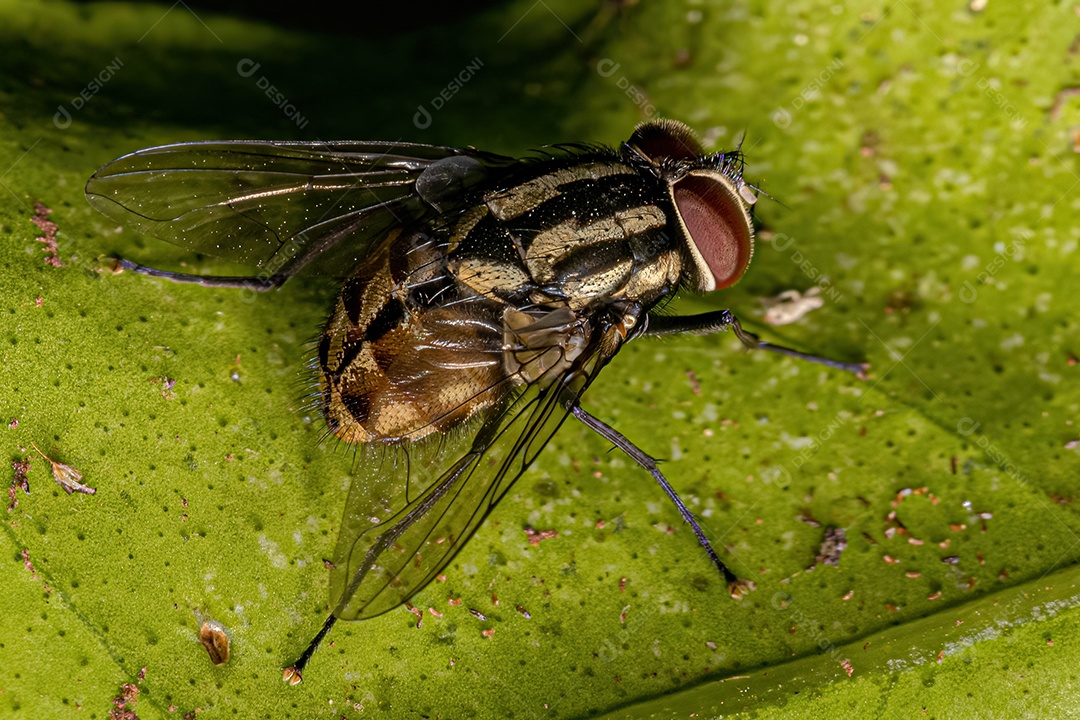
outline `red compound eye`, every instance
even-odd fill
[[[752,225],[742,200],[730,182],[724,176],[708,174],[692,174],[676,182],[673,188],[675,204],[693,246],[716,284],[705,281],[701,283],[702,288],[709,290],[729,287],[739,280],[749,265],[753,247]],[[703,275],[706,268],[699,268]]]

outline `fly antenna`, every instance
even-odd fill
[[[746,185],[752,189],[757,196],[764,196],[784,208],[790,210],[791,208],[774,196],[766,192],[758,186],[751,183],[746,183]]]

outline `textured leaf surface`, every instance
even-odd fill
[[[0,716],[106,718],[124,683],[139,683],[139,717],[472,717],[572,717],[746,710],[774,718],[816,714],[966,717],[1019,715],[1029,694],[1060,715],[1077,715],[1072,574],[1047,576],[1080,560],[1075,490],[1080,479],[1075,302],[1080,194],[1077,14],[1064,2],[965,3],[673,2],[631,5],[522,1],[497,6],[447,25],[351,38],[314,36],[173,5],[0,3],[0,433],[9,461],[31,457],[30,490],[6,516],[0,579]],[[112,251],[144,263],[230,272],[113,225],[84,203],[82,185],[96,167],[128,151],[165,142],[215,138],[400,139],[519,153],[548,141],[617,142],[650,114],[681,118],[700,130],[710,148],[730,149],[744,133],[749,177],[775,198],[758,202],[762,241],[747,277],[731,291],[678,303],[683,312],[729,307],[772,340],[874,366],[867,382],[779,357],[743,354],[730,336],[632,343],[589,391],[587,407],[654,454],[735,569],[759,588],[741,602],[732,601],[690,533],[650,478],[579,427],[566,427],[453,563],[445,579],[421,592],[422,628],[406,609],[336,629],[298,688],[282,684],[279,668],[300,650],[326,614],[327,569],[352,468],[352,453],[324,442],[317,414],[305,408],[306,359],[334,289],[302,282],[262,297],[100,272]],[[890,637],[911,638],[993,608],[1005,627],[955,651],[928,640],[916,660],[899,641],[862,665],[849,650]],[[764,328],[758,298],[820,286],[825,305],[790,326]],[[64,494],[30,443],[81,473],[96,495]],[[215,668],[198,638],[204,620],[219,621],[230,638],[230,662]],[[750,675],[756,687],[733,706],[714,699],[712,681]],[[47,264],[34,203],[49,207],[62,268]],[[830,527],[847,533],[839,564],[811,566]],[[532,545],[526,527],[556,535]],[[792,659],[818,670],[790,672]]]

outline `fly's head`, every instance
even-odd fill
[[[688,126],[674,120],[661,120],[640,124],[626,144],[626,149],[643,163],[664,183],[674,211],[676,228],[680,232],[687,259],[683,271],[688,286],[700,292],[707,292],[731,286],[740,279],[748,267],[753,251],[753,228],[750,209],[756,199],[753,188],[742,179],[743,158],[740,152],[706,154],[699,140]]]

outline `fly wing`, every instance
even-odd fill
[[[469,189],[485,181],[489,174],[517,162],[510,158],[473,150],[408,143],[212,141],[154,147],[126,155],[99,169],[86,184],[86,195],[90,204],[107,216],[138,231],[204,254],[277,272],[284,267],[289,276],[304,266],[313,271],[340,276],[347,274],[369,252],[371,242],[394,224],[407,224],[452,208]]]
[[[441,572],[511,485],[526,470],[566,418],[569,409],[614,351],[602,356],[600,348],[618,347],[591,337],[589,349],[567,366],[533,375],[535,380],[494,408],[476,425],[473,433],[455,432],[396,448],[386,448],[381,462],[372,462],[364,469],[365,477],[355,479],[349,493],[330,582],[332,613],[340,619],[351,620],[376,616],[405,602]],[[520,370],[527,375],[536,368],[529,365],[551,361],[539,355]],[[554,343],[550,348],[556,352],[562,346]]]

